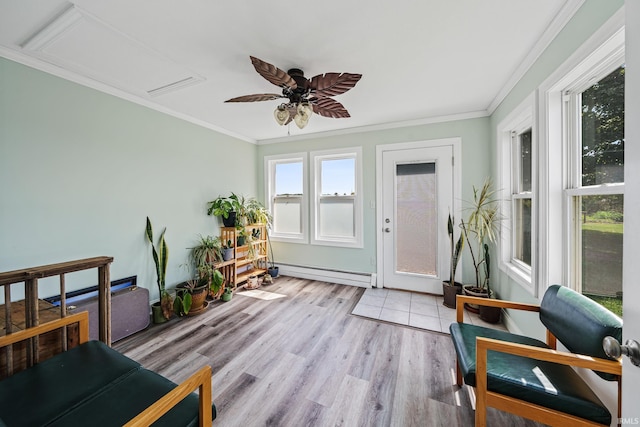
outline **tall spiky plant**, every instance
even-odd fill
[[[500,220],[499,207],[494,196],[496,191],[492,189],[492,182],[488,177],[480,189],[473,187],[473,201],[471,204],[469,217],[466,222],[462,220],[460,225],[467,241],[475,271],[476,287],[489,291],[489,273],[490,264],[488,243],[496,243],[498,236],[498,225]],[[481,278],[481,268],[484,263],[485,269],[485,273],[484,278]],[[470,233],[475,241],[475,250],[469,235]]]
[[[169,252],[165,239],[166,227],[162,232],[158,241],[157,250],[153,242],[153,232],[151,223],[148,216],[146,219],[146,234],[147,240],[152,244],[152,254],[156,268],[157,280],[157,284],[159,292],[160,300],[163,315],[167,320],[171,317],[173,306],[170,295],[166,292],[165,283]]]
[[[464,234],[460,233],[458,240],[454,243],[454,218],[449,213],[447,226],[450,243],[450,249],[451,251],[450,256],[451,260],[450,269],[450,279],[449,284],[454,287],[455,284],[455,276],[457,268],[464,245]]]

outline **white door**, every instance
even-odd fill
[[[383,287],[437,294],[442,294],[442,281],[447,280],[448,264],[447,218],[449,211],[453,211],[453,146],[446,145],[426,148],[417,148],[386,151],[382,152],[382,219]]]

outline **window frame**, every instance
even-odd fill
[[[350,147],[346,148],[315,151],[309,152],[310,162],[310,168],[309,175],[312,182],[310,193],[310,225],[311,223],[310,244],[317,245],[356,248],[363,248],[363,200],[362,147]],[[354,236],[350,238],[346,237],[329,237],[320,235],[320,205],[322,197],[321,190],[321,162],[328,159],[333,160],[344,159],[346,158],[354,158],[355,162],[355,196],[342,196],[345,197],[352,197],[354,201]]]
[[[533,92],[501,122],[497,127],[498,144],[499,184],[502,194],[500,202],[501,206],[502,220],[500,226],[499,269],[506,273],[509,277],[533,295],[537,296],[537,288],[535,279],[538,247],[534,236],[537,236],[537,166],[538,162],[537,143],[537,125],[534,112],[536,97]],[[516,200],[531,199],[531,266],[514,257],[517,231],[515,224]],[[518,136],[531,129],[531,145],[532,149],[531,158],[531,191],[527,192],[519,191],[520,172],[519,147],[520,142]]]
[[[569,262],[565,276],[570,287],[582,294],[582,233],[580,217],[581,213],[581,197],[589,196],[624,195],[624,182],[589,185],[582,186],[582,143],[581,112],[582,108],[581,97],[582,93],[624,64],[624,55],[618,52],[606,56],[582,76],[571,83],[562,92],[562,108],[564,120],[563,145],[568,155],[564,165],[565,169],[566,184],[563,190],[566,213],[563,219],[566,233],[569,239],[565,255]]]
[[[264,156],[264,168],[267,178],[265,181],[265,197],[267,209],[275,216],[274,202],[275,198],[275,191],[276,167],[278,164],[295,163],[302,162],[302,177],[303,181],[302,186],[303,192],[301,200],[301,227],[302,229],[300,233],[280,233],[274,230],[273,225],[270,231],[269,238],[273,241],[308,244],[309,240],[309,202],[308,179],[308,157],[306,152],[292,153],[280,155]]]
[[[539,101],[537,107],[539,143],[538,222],[539,255],[536,270],[537,282],[536,286],[538,294],[543,294],[550,285],[557,284],[570,285],[575,276],[574,265],[571,259],[572,243],[574,239],[570,212],[572,208],[571,196],[574,190],[570,188],[571,174],[567,161],[571,156],[571,146],[567,143],[571,129],[576,123],[568,124],[564,103],[567,102],[566,91],[584,84],[605,68],[615,64],[610,70],[614,69],[624,62],[624,16],[619,14],[613,17],[579,48],[538,87],[537,94]]]

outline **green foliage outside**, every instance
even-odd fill
[[[622,298],[608,297],[584,294],[588,297],[597,302],[612,312],[616,314],[622,318],[622,308],[623,310],[622,302]]]

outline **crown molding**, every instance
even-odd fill
[[[407,121],[392,122],[375,125],[362,126],[330,131],[311,133],[312,134],[296,135],[267,139],[261,139],[257,140],[257,145],[263,145],[286,142],[291,142],[352,134],[387,130],[400,128],[404,128],[455,121],[479,118],[487,117],[490,115],[486,110],[478,111],[449,115],[431,117]]]
[[[523,60],[513,72],[510,77],[487,108],[489,115],[491,115],[524,76],[542,54],[587,0],[567,0],[558,13],[551,22],[545,31],[532,48]]]
[[[78,84],[128,101],[151,109],[185,121],[208,129],[255,145],[257,141],[244,135],[239,134],[197,118],[188,115],[158,104],[152,101],[106,84],[75,72],[64,69],[59,66],[46,61],[20,52],[5,46],[0,46],[0,56],[10,60],[35,69]]]

